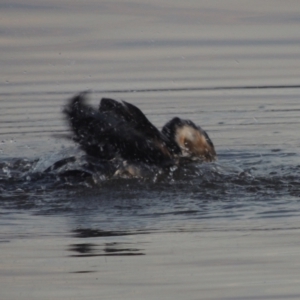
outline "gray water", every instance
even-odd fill
[[[300,63],[300,4],[296,1],[252,1],[248,3],[239,1],[150,1],[87,1],[83,3],[53,0],[45,2],[32,1],[0,2],[0,106],[0,215],[0,299],[299,299],[300,169],[299,159]],[[190,119],[204,128],[213,141],[218,155],[217,162],[182,166],[164,174],[153,172],[146,178],[129,179],[113,178],[103,171],[84,173],[84,156],[74,143],[64,137],[70,132],[62,114],[63,108],[69,98],[83,90],[90,90],[90,104],[97,105],[101,97],[123,99],[137,105],[159,129],[174,116]],[[69,163],[56,166],[57,162],[71,157]]]

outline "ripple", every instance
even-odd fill
[[[247,219],[276,218],[292,216],[298,216],[300,212],[298,205],[300,190],[300,167],[291,164],[277,165],[271,157],[279,154],[276,152],[265,153],[274,163],[262,165],[261,154],[241,152],[239,153],[221,152],[217,163],[192,163],[166,170],[154,168],[143,178],[116,178],[112,176],[117,165],[98,162],[93,164],[80,154],[72,156],[52,155],[33,160],[25,159],[11,159],[0,162],[0,186],[2,193],[1,208],[8,210],[28,210],[37,215],[67,215],[96,217],[106,223],[111,219],[111,223],[131,222],[133,227],[143,224],[150,223],[154,226],[157,221],[172,222],[176,220],[235,219]],[[285,153],[279,153],[284,157],[290,157]],[[240,161],[234,164],[230,161]]]

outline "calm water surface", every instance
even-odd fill
[[[299,299],[300,170],[299,155],[300,68],[299,5],[297,1],[254,1],[248,3],[237,1],[202,2],[158,1],[86,1],[82,4],[51,0],[46,3],[34,1],[0,2],[0,101],[0,154],[0,253],[1,299],[270,299]],[[174,116],[191,119],[208,131],[218,153],[218,160],[214,163],[190,165],[174,169],[167,173],[153,172],[143,179],[112,179],[103,169],[86,172],[84,156],[70,140],[64,138],[68,129],[61,112],[67,100],[81,90],[91,90],[90,103],[96,106],[102,96],[123,99],[139,106],[159,129]],[[67,158],[67,164],[56,163]]]

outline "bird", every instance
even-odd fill
[[[90,158],[109,161],[118,158],[126,162],[127,170],[132,169],[134,174],[136,168],[131,167],[141,163],[149,165],[167,167],[175,165],[188,161],[195,161],[211,162],[216,160],[217,155],[213,143],[206,132],[202,128],[191,121],[175,117],[166,123],[160,130],[152,124],[141,110],[137,106],[125,101],[119,101],[108,98],[102,98],[98,108],[92,106],[87,104],[88,92],[81,92],[70,99],[64,109],[63,112],[71,130],[71,137]]]

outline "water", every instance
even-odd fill
[[[0,136],[0,193],[1,299],[159,299],[299,299],[299,212],[300,175],[298,130],[300,61],[299,18],[300,5],[292,0],[289,4],[253,1],[247,4],[236,1],[224,1],[219,4],[193,1],[186,3],[164,1],[112,2],[87,1],[83,4],[51,1],[46,4],[31,1],[0,4],[1,72],[0,77],[1,121]],[[62,114],[66,100],[81,90],[91,90],[90,103],[96,106],[101,97],[121,98],[140,107],[154,124],[160,128],[175,115],[190,119],[205,128],[215,145],[219,160],[213,163],[188,165],[165,172],[151,172],[144,178],[130,179],[112,178],[104,166],[96,171],[88,169],[83,155],[70,140],[66,139],[68,128]]]

